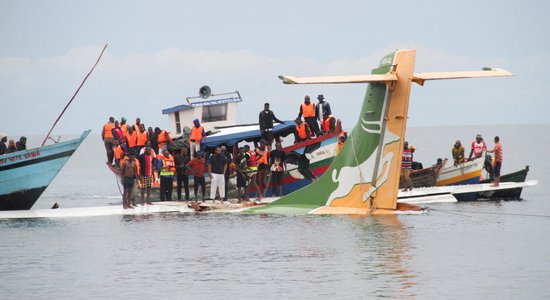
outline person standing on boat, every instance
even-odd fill
[[[145,146],[147,145],[148,139],[148,133],[145,128],[144,124],[141,124],[140,127],[139,131],[135,134],[137,134],[137,143],[136,150],[137,148],[137,153],[140,153]]]
[[[306,94],[304,101],[305,102],[301,104],[299,112],[298,118],[304,117],[304,121],[308,124],[312,132],[311,134],[312,136],[314,135],[318,136],[322,135],[317,122],[317,118],[315,112],[315,104],[310,101],[310,97]]]
[[[159,153],[164,153],[165,150],[168,150],[168,146],[172,143],[172,139],[170,135],[166,130],[161,130],[158,126],[154,129],[158,136],[158,149]]]
[[[499,137],[495,136],[494,140],[495,144],[495,146],[493,150],[489,150],[486,152],[493,153],[494,153],[495,161],[493,169],[494,181],[493,187],[498,187],[500,183],[500,175],[503,158],[502,150],[502,146],[501,146]]]
[[[182,147],[181,150],[174,155],[174,159],[176,168],[176,175],[177,197],[178,201],[181,201],[182,197],[182,183],[184,188],[185,194],[185,200],[190,200],[189,193],[189,182],[188,171],[186,167],[190,160],[188,150],[186,147]]]
[[[133,151],[137,153],[139,153],[137,146],[138,135],[136,131],[135,132],[132,126],[131,126],[126,129],[128,130],[125,136],[125,138],[128,152],[129,151]]]
[[[205,165],[205,160],[200,154],[200,152],[195,152],[193,157],[187,165],[187,168],[193,177],[194,185],[194,195],[195,201],[198,201],[198,190],[199,186],[201,187],[202,197],[202,201],[205,202],[205,179],[204,175]]]
[[[227,166],[226,170],[224,174],[225,196],[225,201],[227,201],[227,196],[229,192],[229,184],[228,186],[230,176],[231,174],[230,166],[233,159],[232,155],[227,150],[226,146],[222,144],[221,148],[222,154],[225,156],[226,160]]]
[[[271,146],[273,139],[273,125],[274,121],[281,123],[285,123],[278,119],[270,109],[270,104],[265,102],[264,109],[259,114],[259,125],[262,139],[266,140],[267,144]]]
[[[454,147],[452,149],[452,154],[454,161],[454,166],[464,163],[464,154],[465,150],[463,146],[461,145],[461,141],[459,140],[458,139],[455,143]]]
[[[237,185],[237,194],[238,202],[241,202],[241,199],[247,201],[249,200],[247,186],[247,178],[245,173],[247,168],[249,156],[244,147],[240,147],[239,152],[236,159]],[[240,190],[243,189],[243,192]]]
[[[121,173],[123,185],[124,192],[123,193],[123,209],[133,208],[129,200],[133,198],[132,192],[138,176],[137,166],[134,159],[135,157],[133,153],[130,152],[129,159],[123,162],[121,168]]]
[[[152,127],[148,127],[147,133],[148,135],[148,141],[149,141],[151,145],[150,145],[153,150],[156,153],[154,154],[158,154],[158,134],[154,131]]]
[[[114,127],[114,117],[110,117],[108,122],[103,126],[102,131],[102,139],[104,142],[107,158],[107,163],[112,165],[114,156],[113,151],[113,135],[112,130]]]
[[[141,201],[142,205],[148,204],[150,205],[152,204],[150,199],[152,183],[153,179],[153,164],[155,157],[154,153],[150,146],[144,147],[144,152],[139,155],[140,172],[139,176],[141,195]],[[145,192],[147,195],[146,202],[144,198]]]
[[[127,121],[125,117],[121,117],[120,126],[120,127],[125,137],[128,132],[128,126]],[[131,125],[130,127],[132,127]]]
[[[270,164],[272,188],[272,195],[282,197],[283,195],[282,185],[282,181],[283,175],[286,169],[285,158],[286,160],[286,153],[282,149],[281,143],[277,142],[275,145],[275,149],[271,151],[270,156]]]
[[[401,182],[403,182],[404,187],[403,191],[412,190],[412,182],[410,177],[410,173],[412,166],[412,151],[409,147],[409,143],[405,140],[402,155],[401,176]]]
[[[309,125],[301,120],[301,118],[297,118],[295,121],[296,124],[295,129],[294,136],[295,134],[295,139],[294,144],[302,142],[311,138],[311,131]]]
[[[487,151],[487,147],[481,135],[482,134],[477,134],[476,137],[475,141],[472,142],[471,147],[471,151],[469,155],[468,160],[471,160],[473,155],[474,160],[475,159],[483,156],[483,151]]]
[[[117,119],[114,123],[114,126],[112,130],[113,141],[118,141],[119,145],[121,145],[125,151],[128,151],[129,150],[126,144],[126,139],[124,134],[123,133],[118,120]]]
[[[260,189],[265,191],[267,188],[267,178],[269,171],[269,148],[266,144],[266,141],[262,139],[260,142],[260,146],[255,149],[257,160],[258,165],[257,182]]]
[[[160,180],[160,201],[172,201],[173,181],[174,177],[175,167],[174,158],[170,154],[168,150],[164,150],[163,154],[159,156],[157,160],[160,165],[161,163]]]
[[[211,180],[211,184],[210,199],[215,200],[216,195],[216,191],[219,191],[220,197],[220,201],[223,202],[225,195],[225,173],[227,168],[227,164],[226,157],[222,153],[221,147],[217,147],[214,154],[210,155],[208,162],[208,166],[209,176]]]
[[[323,120],[325,115],[331,115],[332,113],[329,102],[324,101],[324,97],[321,93],[317,98],[319,102],[318,103],[315,108],[315,112],[317,119],[319,123],[323,124]]]
[[[201,142],[205,135],[204,127],[201,125],[199,120],[195,119],[194,121],[193,119],[193,125],[191,128],[191,133],[189,139],[189,145],[191,156],[194,157],[194,153],[196,152],[200,152],[201,146]]]
[[[136,118],[136,122],[133,126],[134,131],[137,131],[135,132],[139,131],[139,129],[142,123],[141,124],[141,120],[138,116],[138,118]]]

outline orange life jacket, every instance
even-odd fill
[[[258,165],[256,152],[255,152],[251,150],[248,153],[250,157],[249,158],[247,162],[247,166],[250,167],[256,167]]]
[[[304,118],[309,117],[315,117],[315,104],[311,102],[310,103],[308,106],[306,103],[302,103],[301,107],[302,109],[302,114]]]
[[[158,143],[159,147],[166,145],[168,142],[172,142],[172,139],[168,132],[167,133],[164,129],[158,136]]]
[[[306,122],[302,122],[300,125],[296,125],[296,130],[298,133],[299,137],[303,140],[307,138],[307,135],[306,128],[309,129],[309,127],[307,123]]]
[[[322,127],[324,132],[329,132],[330,130],[330,124],[334,116],[330,115],[322,122]]]
[[[117,160],[120,160],[121,156],[124,152],[124,151],[120,145],[119,145],[115,147],[114,148],[114,155]]]
[[[163,155],[158,156],[163,160],[163,164],[162,169],[160,173],[161,176],[173,176],[174,174],[175,168],[176,170],[175,165],[173,157],[170,154],[168,158]]]
[[[105,139],[109,138],[112,139],[113,139],[112,129],[114,128],[114,124],[109,122],[103,126],[104,138]]]
[[[203,126],[199,126],[198,129],[196,126],[192,126],[191,130],[190,139],[191,140],[195,140],[195,143],[199,144],[202,138],[203,128]]]
[[[137,146],[141,146],[139,147],[145,146],[148,139],[148,135],[147,131],[142,132],[137,132]]]
[[[259,164],[263,164],[267,165],[268,163],[268,153],[267,149],[265,150],[261,150],[260,148],[256,148],[255,150],[257,154],[257,158],[256,158],[258,166]]]
[[[136,146],[137,144],[137,139],[138,137],[136,132],[135,131],[131,133],[133,134],[128,133],[125,135],[126,137],[127,144],[129,148],[132,148]]]
[[[122,125],[120,125],[120,127],[122,131],[124,136],[126,136],[126,135],[128,131],[127,128],[128,130],[128,124],[126,123]]]

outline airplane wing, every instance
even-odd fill
[[[511,76],[514,74],[510,72],[502,69],[485,68],[481,71],[471,71],[449,72],[434,72],[418,73],[414,73],[412,81],[422,86],[426,80],[433,80],[452,79],[473,78],[488,77],[492,77]]]
[[[286,84],[331,84],[354,83],[383,82],[397,81],[397,76],[393,73],[388,73],[384,74],[376,74],[358,75],[336,76],[307,77],[284,76],[280,75],[279,78]]]

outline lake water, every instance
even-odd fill
[[[432,212],[422,215],[373,217],[329,216],[269,216],[213,214],[170,214],[0,221],[1,238],[0,243],[0,299],[82,299],[95,298],[118,299],[314,299],[324,298],[337,299],[393,298],[402,299],[550,299],[550,161],[547,153],[550,146],[550,125],[408,128],[407,141],[418,148],[414,158],[429,166],[438,157],[450,157],[450,150],[456,139],[461,139],[467,148],[477,133],[482,133],[491,148],[493,135],[500,135],[504,151],[503,174],[531,165],[528,179],[539,179],[538,187],[524,189],[522,201],[501,201],[431,204]],[[105,155],[99,136],[91,135],[84,143],[36,204],[34,208],[49,208],[56,201],[63,207],[81,207],[120,203],[120,196],[114,177],[103,164]]]

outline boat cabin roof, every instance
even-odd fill
[[[259,127],[259,124],[245,124],[243,125],[239,125],[220,127],[215,128],[216,132],[205,137],[201,142],[201,147],[212,148],[223,145],[231,146],[243,141],[250,142],[259,141],[262,139]],[[273,134],[275,136],[280,136],[284,137],[294,132],[295,125],[294,121],[286,121],[283,123],[274,123]]]

